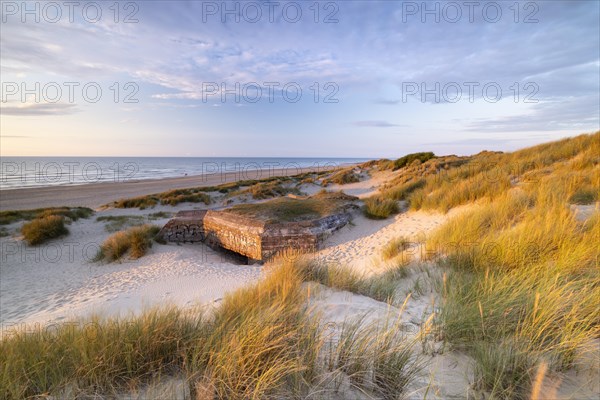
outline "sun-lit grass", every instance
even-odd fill
[[[376,196],[365,199],[364,212],[365,216],[371,219],[385,219],[394,214],[396,214],[399,212],[399,208],[398,204],[395,200],[391,199],[387,199],[380,196]]]
[[[316,390],[323,394],[335,392],[331,378],[353,369],[353,356],[328,362],[332,354],[340,354],[338,349],[331,350],[330,332],[324,330],[307,306],[307,293],[303,283],[307,278],[304,259],[291,261],[283,256],[272,264],[266,277],[259,282],[226,295],[219,307],[210,313],[198,310],[182,311],[175,308],[151,309],[141,315],[118,319],[95,318],[57,326],[53,331],[36,334],[25,330],[7,331],[0,343],[0,398],[24,398],[42,395],[81,397],[92,394],[111,397],[142,387],[158,377],[176,376],[185,378],[191,396],[226,399],[305,398]],[[356,345],[349,349],[363,360],[364,378],[352,383],[363,392],[389,399],[402,393],[421,367],[420,358],[412,354],[413,341],[407,340],[394,321],[388,324],[360,327],[349,340]]]
[[[360,176],[354,172],[354,167],[350,167],[339,171],[334,173],[329,177],[325,178],[322,182],[322,186],[326,187],[330,184],[334,184],[343,185],[351,183],[360,182]]]
[[[21,229],[24,239],[28,244],[33,245],[41,244],[49,240],[68,234],[69,232],[65,225],[65,220],[63,216],[55,215],[46,215],[48,216],[38,217],[31,221],[24,224]]]
[[[578,220],[568,204],[585,187],[598,188],[599,158],[592,153],[600,136],[596,134],[543,145],[505,156],[523,163],[521,176],[501,177],[497,182],[523,182],[494,188],[482,186],[474,191],[477,204],[456,216],[429,238],[426,246],[437,253],[439,263],[447,270],[439,289],[444,296],[438,320],[444,340],[468,351],[475,360],[476,387],[494,398],[528,398],[537,366],[542,361],[549,371],[563,371],[572,367],[578,354],[586,353],[600,334],[600,298],[596,295],[600,284],[598,237],[600,233],[600,218],[597,213],[586,220]],[[433,191],[433,200],[424,200],[421,205],[428,204],[445,210],[449,206],[462,204],[462,194],[471,184],[467,178],[463,186],[459,183],[438,192]]]
[[[382,256],[384,260],[388,260],[393,258],[399,255],[404,251],[410,246],[410,242],[407,238],[403,237],[399,237],[390,241],[383,247],[382,252]]]
[[[147,225],[135,226],[124,231],[120,231],[113,234],[102,243],[98,253],[95,258],[95,262],[105,260],[111,262],[119,260],[127,254],[131,259],[136,259],[142,257],[152,245],[153,241],[161,227],[145,224]]]
[[[73,221],[75,221],[81,218],[87,218],[93,214],[94,210],[84,207],[52,207],[48,208],[45,208],[26,210],[0,211],[0,225],[6,225],[23,220],[28,221],[38,218],[53,215],[63,216]]]

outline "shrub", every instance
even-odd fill
[[[21,233],[23,234],[25,240],[31,245],[37,245],[43,243],[48,240],[53,239],[68,234],[68,230],[65,226],[64,216],[51,215],[37,218],[30,222],[24,224],[21,229]]]
[[[103,242],[97,255],[95,261],[107,260],[110,262],[120,260],[125,254],[129,253],[130,258],[135,259],[142,257],[152,245],[152,240],[160,230],[160,227],[151,225],[134,226],[125,231],[118,232],[112,235]]]
[[[409,154],[398,159],[394,161],[393,170],[397,170],[411,164],[416,160],[423,162],[427,161],[435,157],[434,152],[421,152],[419,153],[415,153]]]
[[[383,219],[387,218],[391,215],[395,214],[399,212],[399,208],[397,203],[395,200],[387,199],[380,197],[372,197],[365,200],[364,213],[367,218],[374,219]]]

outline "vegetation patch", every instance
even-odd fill
[[[268,182],[263,182],[257,183],[249,187],[245,192],[250,193],[254,199],[258,199],[259,200],[284,196],[288,194],[293,194],[300,195],[301,193],[299,189],[295,187],[286,186],[283,181],[272,181]]]
[[[63,216],[57,215],[49,215],[36,218],[30,222],[24,224],[20,230],[28,244],[33,245],[41,244],[49,240],[68,234],[69,232],[65,225],[65,220]]]
[[[360,175],[354,172],[354,166],[337,172],[327,178],[323,179],[322,184],[325,187],[331,184],[345,185],[346,184],[358,182],[360,181]]]
[[[421,163],[425,162],[431,159],[435,158],[435,154],[432,152],[421,152],[409,154],[398,159],[393,162],[392,168],[394,171],[405,167],[412,164],[417,160]]]
[[[590,187],[588,188],[582,188],[577,190],[570,196],[569,201],[572,204],[583,205],[592,204],[598,201],[598,190]]]
[[[321,192],[307,199],[284,198],[279,198],[270,200],[265,202],[250,204],[238,204],[224,211],[232,213],[271,222],[296,222],[320,218],[337,213],[342,211],[357,198],[342,193],[328,192]]]
[[[106,222],[105,227],[107,231],[112,233],[117,232],[129,227],[143,225],[145,220],[144,216],[128,215],[120,215],[118,216],[101,216],[96,218],[96,221],[101,222]]]
[[[92,209],[83,207],[54,207],[50,208],[43,208],[27,210],[1,211],[0,214],[0,225],[6,225],[23,220],[28,221],[32,220],[36,218],[54,215],[62,216],[74,221],[78,220],[80,218],[87,218],[95,212]]]
[[[387,243],[384,247],[382,251],[382,256],[384,260],[388,260],[396,257],[409,248],[411,242],[406,238],[401,237],[394,239]]]
[[[160,230],[160,227],[153,225],[144,225],[140,226],[135,226],[130,228],[125,231],[116,232],[103,242],[94,261],[101,261],[105,260],[109,262],[118,261],[127,254],[131,259],[136,259],[142,257],[152,246],[152,242]]]
[[[375,196],[366,199],[364,207],[364,213],[367,218],[374,219],[385,219],[394,214],[396,214],[400,211],[398,204],[395,200],[389,199],[379,196]]]
[[[462,178],[451,183],[444,180],[435,188],[428,182],[421,191],[424,198],[412,205],[445,209],[451,206],[478,199],[477,204],[450,220],[428,240],[427,247],[438,254],[438,262],[445,267],[446,274],[438,286],[443,298],[437,322],[441,338],[467,351],[475,361],[475,387],[491,398],[510,399],[528,399],[531,392],[532,379],[542,364],[551,375],[572,368],[578,355],[588,352],[600,333],[600,300],[597,295],[600,279],[598,267],[597,235],[600,230],[600,218],[597,213],[585,221],[579,221],[568,205],[591,187],[597,191],[598,151],[600,132],[542,145],[509,154],[486,153],[479,155],[480,159],[500,160],[493,174],[490,165],[471,165],[471,170],[449,171],[449,175]]]

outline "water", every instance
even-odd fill
[[[78,185],[103,182],[119,182],[190,176],[203,174],[212,175],[226,173],[239,173],[239,179],[259,179],[271,176],[273,170],[283,168],[300,173],[309,168],[325,168],[366,161],[369,159],[347,158],[235,158],[195,157],[191,158],[177,157],[14,157],[1,157],[0,190],[63,185]]]

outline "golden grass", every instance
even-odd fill
[[[145,224],[147,225],[135,226],[124,231],[120,231],[113,234],[103,242],[94,261],[99,261],[106,260],[110,262],[116,261],[127,255],[132,259],[136,259],[142,257],[152,245],[153,240],[159,231],[161,227]]]
[[[469,187],[474,182],[482,182],[478,171],[475,179],[450,186],[444,184],[421,199],[410,205],[443,209],[474,200],[478,203],[449,221],[428,240],[427,247],[436,251],[441,265],[448,267],[444,281],[440,283],[443,301],[438,321],[444,339],[467,350],[475,359],[476,387],[494,398],[527,399],[533,389],[532,382],[539,364],[544,362],[550,372],[562,371],[572,367],[578,354],[588,351],[593,340],[600,335],[600,298],[597,294],[600,283],[598,239],[600,232],[600,219],[598,213],[585,221],[578,220],[569,205],[574,195],[587,185],[598,189],[599,158],[593,153],[600,138],[599,133],[544,145],[507,155],[493,155],[519,161],[524,167],[519,175],[499,177],[498,182],[517,182],[509,185]]]
[[[24,239],[28,244],[33,245],[41,244],[49,240],[68,234],[69,232],[65,225],[65,221],[63,216],[55,215],[46,215],[48,216],[39,217],[23,225],[21,229]]]
[[[399,208],[398,204],[395,200],[389,199],[384,198],[380,196],[376,196],[365,199],[364,213],[367,218],[374,219],[385,219],[394,214],[396,214],[399,212]]]
[[[419,359],[412,354],[413,343],[406,340],[396,325],[368,326],[356,331],[352,342],[358,345],[351,350],[358,352],[364,365],[357,364],[356,360],[335,358],[335,362],[327,362],[331,354],[329,333],[324,331],[317,318],[311,315],[306,305],[307,295],[303,283],[307,278],[307,261],[282,258],[269,267],[269,274],[258,283],[226,295],[220,307],[210,314],[198,310],[186,312],[173,308],[156,309],[123,319],[102,319],[97,317],[71,324],[59,325],[51,331],[34,334],[25,330],[13,330],[0,341],[0,398],[25,398],[43,395],[94,395],[114,396],[139,388],[161,376],[184,376],[192,395],[231,399],[305,398],[311,394],[332,392],[332,378],[355,368],[365,372],[365,377],[354,383],[363,392],[388,398],[401,393],[420,368]]]

